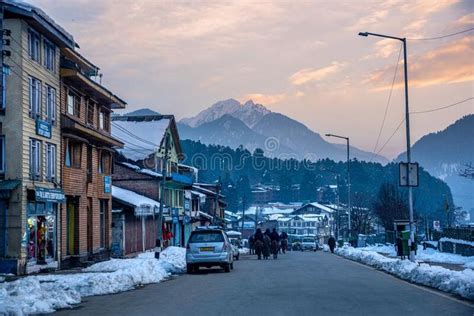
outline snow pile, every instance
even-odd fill
[[[325,252],[329,252],[329,246],[327,244],[323,244],[323,251]]]
[[[158,283],[173,273],[183,272],[185,268],[185,248],[169,247],[162,252],[159,260],[154,259],[154,253],[146,253],[132,259],[114,259],[95,264],[83,270],[83,273],[59,275],[59,274],[28,276],[12,282],[0,283],[0,315],[11,314],[51,313],[58,309],[70,307],[81,302],[81,298],[87,296],[110,294],[131,290],[138,286],[143,284]]]
[[[360,249],[350,247],[337,248],[335,253],[353,260],[358,261],[397,276],[401,278],[412,282],[436,288],[443,291],[457,294],[467,299],[474,300],[474,271],[470,269],[462,271],[454,271],[436,266],[431,266],[427,264],[420,264],[405,260],[390,258],[372,251]]]
[[[244,255],[250,254],[248,253],[250,252],[249,248],[243,247],[244,248],[240,248],[238,249],[239,253],[239,254]]]
[[[440,239],[439,242],[449,242],[459,244],[468,245],[474,247],[474,241],[469,241],[457,239],[455,239],[443,237],[443,238]]]
[[[431,248],[423,249],[420,247],[418,247],[416,259],[427,262],[440,263],[456,264],[463,265],[467,267],[474,264],[474,256],[462,256],[457,254],[447,253],[440,252],[436,250]],[[368,251],[373,251],[395,257],[396,255],[395,247],[392,245],[383,245],[379,244],[379,245],[363,247],[357,249]]]

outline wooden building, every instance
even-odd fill
[[[123,143],[111,136],[111,121],[110,117],[113,110],[124,108],[126,103],[104,87],[91,78],[98,74],[98,68],[71,48],[63,48],[61,52],[61,63],[60,73],[61,77],[60,90],[62,145],[61,153],[63,189],[66,196],[66,204],[60,220],[62,229],[61,238],[62,243],[61,254],[61,259],[63,267],[81,265],[86,262],[107,259],[109,255],[111,242],[111,222],[112,218],[111,179],[114,150],[123,147]]]

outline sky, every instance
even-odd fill
[[[474,1],[469,0],[303,1],[180,1],[126,0],[31,0],[32,4],[41,8],[73,35],[83,55],[101,68],[103,75],[102,83],[128,102],[128,110],[147,107],[164,114],[174,114],[178,119],[193,116],[218,101],[233,98],[244,101],[251,99],[303,123],[319,134],[331,133],[348,136],[354,146],[392,158],[406,149],[404,125],[400,125],[404,117],[403,51],[398,62],[402,42],[374,37],[359,37],[358,32],[367,31],[412,39],[438,37],[474,27]],[[449,105],[472,97],[474,93],[474,30],[458,35],[436,40],[409,40],[407,45],[410,111],[424,111]],[[439,111],[411,115],[412,142],[428,133],[442,130],[464,115],[474,113],[474,104],[472,100]],[[387,106],[393,81],[393,90]],[[383,146],[393,133],[391,140]]]

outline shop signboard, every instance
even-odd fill
[[[111,193],[111,177],[109,176],[104,176],[104,193]]]
[[[59,189],[53,188],[35,187],[35,200],[39,202],[45,202],[60,203],[65,202],[65,196],[63,190]]]
[[[47,138],[51,138],[51,123],[50,123],[44,120],[38,119],[36,121],[36,134]]]
[[[179,209],[177,208],[173,208],[172,211],[172,218],[173,224],[177,224],[179,221]]]
[[[399,185],[405,187],[418,187],[419,183],[419,180],[418,163],[408,163],[402,162],[400,163],[399,164]]]

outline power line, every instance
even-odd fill
[[[440,107],[432,109],[422,111],[418,111],[410,112],[410,114],[420,114],[433,112],[441,110],[455,106],[461,104],[470,100],[474,99],[474,97],[469,97],[469,98],[459,101],[455,103]]]
[[[117,124],[112,121],[112,125],[124,133],[141,142],[145,144],[157,147],[160,147],[160,145],[158,145],[152,142],[146,140],[138,136],[131,132],[127,129]]]
[[[399,124],[392,134],[391,135],[387,140],[376,154],[378,155],[385,147],[391,140],[393,137],[398,131],[402,125],[405,121],[405,119],[403,119]]]
[[[474,27],[468,29],[454,33],[449,34],[435,37],[427,38],[407,38],[407,40],[411,40],[414,41],[418,40],[420,41],[431,40],[435,40],[449,37],[464,33],[474,30]]]
[[[383,130],[391,99],[393,91],[394,84],[396,79],[400,59],[403,46],[401,45],[400,44],[400,48],[397,61],[395,70],[392,82],[391,87],[386,106],[381,126],[378,135],[376,143],[373,150],[373,154],[371,158],[370,162],[372,162],[376,155],[375,153],[377,149],[380,139]]]

